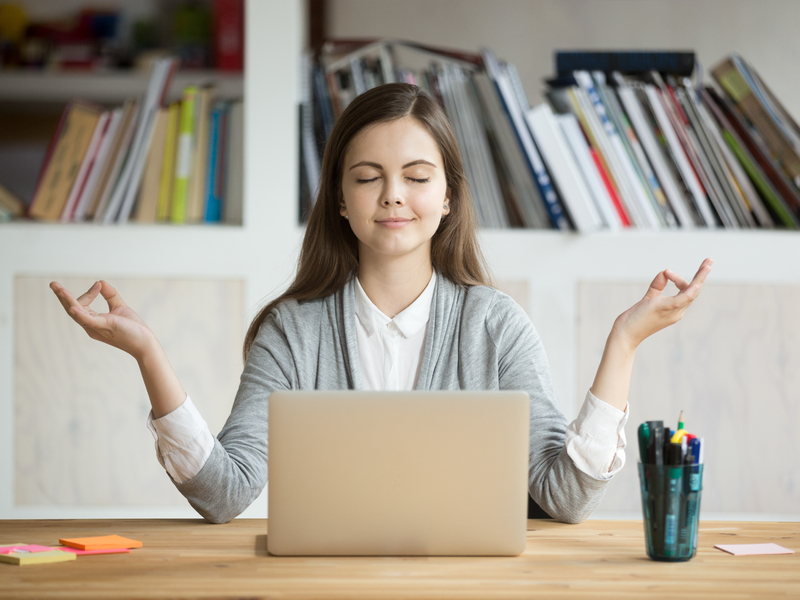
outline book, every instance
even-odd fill
[[[166,133],[169,115],[169,108],[163,107],[158,110],[143,175],[143,179],[136,204],[135,222],[152,223],[156,222],[161,181],[161,173],[163,168],[166,139]]]
[[[157,211],[157,221],[162,222],[169,220],[173,194],[173,186],[175,170],[175,162],[177,147],[178,130],[180,114],[180,102],[176,101],[169,104],[165,139],[163,161],[161,170]]]
[[[785,172],[792,180],[794,185],[800,187],[800,154],[784,134],[767,109],[749,84],[748,80],[738,68],[733,58],[729,58],[716,65],[711,71],[712,75],[719,84],[728,94],[736,105],[755,127],[769,149],[775,156]]]
[[[173,223],[185,223],[187,219],[190,177],[193,164],[194,147],[196,132],[196,121],[197,99],[199,91],[198,86],[190,85],[183,90],[180,108],[180,113],[176,146],[175,167],[170,218]]]
[[[96,223],[102,223],[110,200],[117,184],[122,169],[130,150],[139,113],[141,109],[141,103],[137,100],[126,102],[123,106],[123,112],[119,128],[108,158],[106,162],[106,171],[102,176],[95,195],[90,201],[86,214],[87,218],[91,218]]]
[[[530,228],[546,228],[550,223],[536,184],[511,125],[509,118],[503,107],[498,91],[486,73],[480,72],[473,75],[473,81],[484,108],[486,117],[490,121],[501,158],[501,163],[507,167],[510,191],[513,195],[522,226]]]
[[[82,195],[95,164],[97,160],[98,151],[111,119],[111,111],[103,111],[98,119],[83,160],[77,174],[66,203],[60,217],[62,224],[73,220],[79,199]]]
[[[59,138],[55,145],[51,156],[45,163],[40,180],[28,211],[30,217],[44,220],[57,221],[60,217],[76,179],[102,111],[99,107],[82,102],[77,101],[69,104],[64,110],[66,114],[63,127],[57,134]]]
[[[738,159],[729,142],[723,138],[722,124],[715,121],[711,114],[708,105],[709,99],[705,90],[700,90],[701,100],[697,105],[697,109],[702,119],[708,123],[708,130],[716,140],[718,147],[724,158],[735,187],[744,197],[747,207],[751,211],[762,228],[773,228],[775,224],[742,165],[742,161]]]
[[[694,69],[696,60],[694,51],[641,51],[625,50],[611,51],[605,50],[589,51],[585,50],[575,51],[567,51],[562,50],[554,52],[555,69],[558,74],[570,73],[574,71],[601,71],[607,73],[618,72],[628,74],[643,74],[655,71],[685,76],[690,76]]]
[[[112,110],[97,150],[94,165],[92,166],[85,185],[77,201],[71,219],[76,222],[84,221],[89,206],[96,194],[104,173],[106,173],[114,141],[117,136],[123,112],[123,108],[116,108]]]
[[[705,87],[702,92],[704,104],[711,112],[721,128],[721,134],[747,174],[764,199],[766,204],[780,222],[787,228],[794,229],[798,227],[798,220],[794,213],[787,205],[753,155],[748,144],[742,138],[739,131],[728,118],[722,108],[722,99],[717,96],[713,88]]]
[[[593,198],[594,202],[606,225],[611,231],[619,231],[624,225],[616,209],[608,188],[599,171],[598,166],[592,155],[592,151],[578,121],[577,117],[572,113],[554,115],[560,126],[574,158]]]
[[[628,159],[633,169],[633,173],[639,189],[644,192],[645,197],[639,194],[640,201],[650,203],[661,228],[670,228],[676,226],[676,220],[667,202],[660,184],[654,173],[627,115],[624,111],[616,94],[607,83],[605,72],[596,71],[591,74],[596,90],[605,109],[619,136]]]
[[[603,229],[605,224],[596,206],[579,168],[575,161],[565,138],[549,104],[542,104],[526,112],[526,119],[551,176],[559,189],[572,221],[578,231],[582,233],[590,233]]]
[[[800,218],[800,192],[792,183],[787,176],[773,161],[765,144],[753,130],[749,129],[741,116],[721,97],[711,88],[707,87],[710,97],[714,99],[716,105],[725,116],[728,124],[735,131],[746,148],[779,195],[786,208],[791,211],[796,218]]]
[[[132,146],[103,219],[106,224],[113,222],[125,223],[128,219],[139,191],[145,161],[152,137],[157,113],[162,105],[166,90],[177,67],[177,59],[169,57],[154,61],[147,89],[144,96]]]
[[[244,61],[244,0],[214,0],[212,5],[213,17],[213,33],[214,63],[217,69],[225,71],[242,71]]]
[[[191,223],[198,223],[203,220],[205,207],[207,174],[209,146],[209,131],[211,106],[214,89],[209,86],[201,86],[198,91],[196,102],[195,123],[193,128],[195,133],[192,145],[192,164],[188,187],[186,222]]]
[[[650,107],[669,148],[671,157],[674,161],[683,180],[690,193],[695,206],[705,226],[711,228],[715,228],[717,223],[709,205],[706,195],[686,154],[673,124],[674,119],[669,118],[672,112],[668,110],[669,104],[661,97],[661,91],[653,84],[646,84],[643,88]]]
[[[243,225],[244,147],[244,105],[240,99],[231,103],[228,121],[228,128],[226,144],[227,167],[224,196],[223,211],[223,221],[228,224]]]
[[[538,188],[552,226],[557,229],[568,230],[570,225],[558,196],[552,185],[550,178],[525,122],[523,111],[517,96],[512,87],[508,74],[504,71],[492,52],[487,49],[483,49],[482,54],[487,73],[497,88],[504,108],[509,117],[518,142],[523,150],[526,161]]]
[[[681,227],[690,228],[695,224],[691,214],[686,204],[687,201],[667,163],[668,157],[664,155],[654,132],[648,123],[638,98],[626,81],[625,81],[618,72],[615,76],[618,85],[617,89],[618,95],[625,109],[644,151],[647,156],[672,211]]]
[[[0,206],[7,212],[9,219],[13,217],[22,217],[25,215],[26,207],[23,201],[0,183]]]
[[[206,197],[203,222],[215,223],[220,221],[222,216],[222,205],[224,197],[225,161],[225,143],[228,106],[228,102],[218,102],[212,107],[211,116],[209,138],[208,165],[206,171],[207,176],[206,183]]]

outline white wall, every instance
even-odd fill
[[[330,0],[328,34],[333,37],[387,37],[413,40],[442,46],[472,50],[488,45],[498,57],[516,64],[532,104],[539,103],[544,79],[554,73],[553,51],[557,49],[694,49],[702,65],[708,70],[732,51],[738,51],[758,72],[796,119],[800,118],[800,80],[797,76],[797,61],[800,57],[800,36],[796,33],[800,19],[800,2],[793,0],[412,0],[389,1],[358,0]]]

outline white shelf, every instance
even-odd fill
[[[145,91],[148,81],[148,74],[135,72],[75,73],[26,72],[0,71],[0,101],[13,102],[52,103],[67,102],[76,98],[83,98],[102,103],[119,103],[130,98],[134,98]],[[191,84],[212,84],[216,86],[221,98],[237,98],[243,95],[243,75],[216,71],[179,71],[173,78],[167,97],[167,101],[178,99],[184,86]]]

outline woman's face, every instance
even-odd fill
[[[417,256],[422,260],[430,262],[431,239],[438,227],[443,216],[449,213],[448,193],[442,156],[434,139],[420,123],[411,117],[403,118],[366,127],[352,139],[345,155],[342,180],[343,204],[340,214],[347,219],[359,242],[359,260],[383,260],[403,256]]]

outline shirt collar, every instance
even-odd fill
[[[414,302],[392,319],[387,316],[375,306],[365,293],[357,277],[355,281],[355,312],[368,334],[371,335],[380,328],[384,328],[389,323],[393,321],[403,336],[407,338],[411,337],[427,324],[430,314],[436,279],[435,270],[427,286]]]

